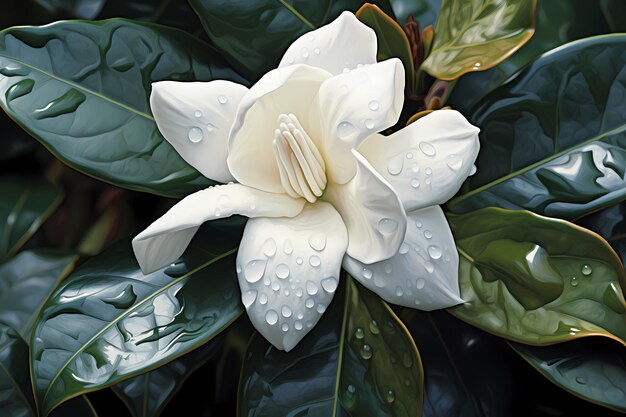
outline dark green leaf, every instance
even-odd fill
[[[441,0],[422,0],[418,1],[412,0],[389,0],[397,21],[402,26],[408,19],[411,15],[420,25],[423,28],[429,25],[434,25],[436,22],[439,9],[441,4]]]
[[[348,416],[421,416],[423,406],[423,376],[419,354],[407,330],[387,305],[376,295],[356,284],[350,277],[346,277],[345,288],[337,293],[333,302],[316,327],[288,354],[271,347],[259,334],[254,337],[249,348],[244,365],[239,391],[239,416]]]
[[[622,110],[626,83],[626,35],[607,35],[574,42],[540,58],[509,82],[488,95],[470,116],[471,122],[481,128],[481,151],[477,160],[478,172],[470,181],[473,190],[449,202],[448,207],[455,212],[466,212],[486,206],[498,206],[511,209],[527,209],[540,214],[572,219],[615,203],[626,196],[626,181],[624,177],[626,166],[626,116]]]
[[[304,33],[331,22],[345,10],[356,11],[364,1],[357,0],[325,0],[317,1],[293,0],[261,0],[257,1],[241,0],[224,2],[220,0],[189,0],[199,17],[210,39],[236,69],[249,78],[255,80],[278,65],[282,56],[292,42]],[[392,13],[387,0],[373,1],[389,14]]]
[[[626,203],[621,203],[586,217],[580,220],[579,224],[601,235],[612,247],[620,257],[623,263],[626,263]]]
[[[5,177],[0,180],[0,260],[15,254],[20,247],[31,237],[58,206],[63,198],[63,193],[61,189],[43,180],[20,177]]]
[[[86,396],[82,395],[66,402],[61,405],[50,414],[50,417],[98,417],[96,411]]]
[[[592,335],[606,336],[626,345],[626,306],[622,290],[626,276],[619,258],[605,241],[595,234],[565,221],[543,217],[524,211],[511,211],[494,208],[489,208],[449,218],[460,256],[459,276],[461,296],[467,302],[449,310],[456,316],[473,325],[510,340],[536,345],[544,345]]]
[[[103,8],[107,0],[32,0],[36,3],[40,5],[50,13],[74,18],[89,19],[95,19]]]
[[[153,25],[114,19],[97,22],[61,22],[41,27],[17,27],[0,32],[0,103],[7,113],[63,161],[69,165],[90,175],[123,187],[179,198],[212,183],[186,163],[161,136],[150,113],[149,98],[152,82],[170,79],[180,81],[223,79],[243,82],[207,45],[181,31]]]
[[[220,335],[208,343],[197,349],[165,365],[117,384],[113,388],[114,392],[123,400],[134,417],[156,417],[160,415],[167,404],[183,385],[189,376],[211,358],[222,345],[224,338]]]
[[[626,353],[623,345],[601,338],[585,338],[565,343],[540,347],[511,343],[512,347],[529,363],[538,371],[552,382],[572,393],[587,400],[626,413]]]
[[[449,80],[455,79],[468,72],[486,70],[500,63],[520,48],[534,34],[536,0],[469,0],[463,1],[443,0],[439,12],[434,41],[430,53],[422,65],[422,69],[438,79]]]
[[[409,41],[404,31],[390,16],[386,14],[377,6],[370,4],[365,4],[356,14],[359,20],[374,30],[376,34],[378,43],[377,60],[382,61],[394,57],[399,58],[404,65],[406,77],[406,86],[412,86],[414,75],[414,69],[412,53]]]
[[[70,272],[74,267],[77,257],[73,255],[36,250],[24,251],[0,265],[0,322],[7,324],[18,331],[23,339],[28,340],[34,323],[38,313],[45,300],[56,287]]]
[[[36,397],[44,415],[71,396],[112,385],[171,361],[209,341],[234,321],[242,312],[236,275],[234,269],[236,241],[227,236],[206,232],[196,237],[183,257],[175,264],[148,275],[143,275],[137,265],[129,244],[121,243],[93,258],[69,277],[44,305],[33,332],[31,361]]]

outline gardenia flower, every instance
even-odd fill
[[[377,133],[396,124],[403,105],[405,73],[401,61],[395,58],[376,63],[377,40],[374,31],[358,21],[352,13],[344,12],[334,22],[301,36],[288,48],[278,68],[267,73],[250,89],[229,81],[181,83],[169,81],[154,83],[150,105],[161,133],[185,160],[210,179],[229,184],[206,189],[187,196],[133,240],[133,247],[141,269],[148,273],[176,260],[182,254],[203,221],[239,214],[249,217],[236,260],[242,301],[254,326],[276,347],[289,352],[317,322],[330,303],[337,288],[342,265],[358,281],[390,303],[426,310],[444,308],[461,303],[458,284],[458,257],[453,237],[439,205],[453,196],[471,171],[479,149],[478,130],[455,110],[435,111],[388,137]]]

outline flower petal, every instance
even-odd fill
[[[132,243],[135,255],[141,268],[144,273],[150,273],[174,261],[180,257],[197,231],[200,225],[206,221],[238,214],[250,217],[292,217],[301,212],[304,205],[305,199],[295,199],[284,194],[276,194],[268,193],[238,184],[231,184],[212,187],[192,194],[183,199],[157,220],[133,239]]]
[[[154,83],[150,99],[151,109],[159,129],[165,138],[187,162],[208,178],[221,182],[226,182],[234,180],[226,164],[228,136],[233,122],[239,101],[248,90],[246,87],[229,81],[218,80],[210,82],[182,82],[166,81]]]
[[[342,260],[348,241],[346,229],[339,214],[330,204],[319,202],[313,205],[306,205],[300,214],[292,218],[259,218],[248,220],[237,258],[237,268],[243,303],[254,326],[266,339],[279,349],[289,351],[306,335],[317,322],[331,301],[338,284]]]
[[[313,136],[322,137],[322,145],[320,149],[327,165],[327,173],[334,182],[345,183],[353,177],[356,171],[356,165],[350,151],[357,148],[368,136],[394,125],[399,118],[403,103],[405,78],[401,60],[393,58],[376,64],[358,68],[331,78],[324,82],[320,89],[316,104],[312,108],[312,113],[319,118],[321,131],[313,132]]]
[[[241,100],[229,139],[228,148],[228,165],[232,174],[240,183],[266,191],[280,193],[285,192],[281,184],[279,171],[274,155],[272,144],[275,129],[280,126],[278,119],[281,114],[295,114],[306,130],[310,131],[309,113],[311,105],[322,83],[331,76],[327,71],[308,66],[298,65],[270,71],[257,82]]]
[[[358,149],[379,173],[391,184],[400,197],[407,212],[420,208],[444,203],[457,193],[462,184],[471,172],[480,147],[478,136],[479,129],[468,122],[457,110],[438,110],[423,117],[399,131],[387,137],[380,135],[372,135]]]
[[[376,62],[377,40],[375,32],[370,28],[359,21],[353,13],[345,11],[332,22],[315,30],[304,34],[293,42],[284,55],[279,65],[281,67],[297,64],[305,64],[321,68],[333,74],[340,74],[345,68],[352,69],[359,65],[372,64]]]
[[[346,185],[330,184],[322,198],[332,204],[341,215],[348,230],[349,242],[346,254],[367,264],[381,261],[389,258],[397,252],[404,238],[407,220],[405,212],[399,199],[389,184],[376,172],[362,155],[353,149],[352,153],[356,159],[358,166],[356,175]]]
[[[439,206],[433,206],[409,213],[405,239],[396,255],[389,260],[368,265],[346,255],[343,264],[345,269],[365,286],[390,303],[429,311],[453,306],[463,302],[460,296],[458,280],[458,255],[453,237],[443,212]]]

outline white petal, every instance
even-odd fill
[[[191,194],[179,202],[166,213],[133,239],[132,243],[135,255],[141,268],[144,273],[150,273],[174,261],[180,257],[197,231],[200,225],[206,221],[238,214],[250,217],[292,217],[300,213],[304,205],[305,199],[295,199],[284,194],[276,194],[268,193],[238,184],[220,185]]]
[[[343,185],[329,184],[323,199],[331,203],[340,213],[348,230],[349,242],[347,250],[347,254],[367,264],[381,261],[389,258],[395,254],[403,241],[407,222],[406,215],[399,199],[391,187],[369,164],[362,155],[353,149],[352,153],[358,164],[357,172],[353,179]]]
[[[186,161],[208,178],[221,182],[226,182],[234,180],[226,164],[228,137],[240,99],[249,90],[245,87],[229,81],[217,80],[210,82],[182,82],[166,81],[154,83],[150,99],[151,109],[160,131],[167,140]]]
[[[420,208],[444,203],[457,193],[462,184],[471,172],[480,147],[478,136],[479,129],[468,122],[457,110],[438,110],[418,120],[390,136],[374,135],[367,139],[361,146],[359,150],[375,168],[393,187],[400,197],[407,212]]]
[[[254,326],[268,341],[278,348],[287,351],[291,350],[315,325],[331,301],[338,285],[342,260],[348,241],[346,229],[339,214],[330,204],[319,202],[313,205],[306,205],[300,214],[292,218],[259,218],[248,220],[237,258],[237,268],[243,303]]]
[[[327,165],[327,173],[332,180],[339,183],[345,183],[353,177],[357,167],[349,150],[357,148],[368,136],[394,125],[398,119],[403,106],[405,75],[401,61],[395,57],[388,60],[340,74],[324,82],[320,89],[316,105],[312,106],[312,111],[319,118],[321,131],[312,135],[322,137],[322,145],[320,149]]]
[[[332,22],[313,31],[306,33],[292,43],[284,55],[279,65],[281,67],[297,64],[305,64],[322,68],[333,74],[340,74],[345,68],[352,69],[359,65],[372,64],[376,62],[377,40],[375,32],[357,19],[353,13],[345,11]]]
[[[463,302],[460,296],[458,280],[458,255],[453,237],[442,210],[438,205],[409,213],[405,239],[397,254],[387,261],[366,265],[346,255],[342,266],[353,276],[368,288],[390,303],[427,311],[450,307]]]
[[[228,165],[232,174],[240,183],[269,192],[284,192],[280,179],[280,175],[274,156],[272,144],[275,129],[280,126],[278,119],[281,114],[295,114],[307,132],[310,132],[309,114],[311,105],[322,83],[332,75],[318,68],[299,65],[269,71],[257,82],[241,100],[229,139],[228,148]],[[310,136],[315,141],[316,137]]]

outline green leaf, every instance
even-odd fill
[[[511,345],[515,351],[547,379],[571,393],[588,401],[626,413],[626,355],[624,351],[624,346],[602,338],[586,338],[565,343],[539,347],[513,343]]]
[[[246,82],[224,64],[208,46],[184,32],[155,25],[135,23],[118,19],[96,22],[61,22],[41,27],[16,27],[0,32],[0,104],[7,113],[62,161],[87,174],[122,187],[173,197],[180,197],[207,186],[212,183],[183,160],[160,134],[150,112],[149,99],[152,82],[163,80],[184,81],[222,79]]]
[[[536,0],[470,0],[464,1],[442,0],[437,23],[434,41],[429,55],[423,63],[421,68],[437,79],[453,80],[468,72],[486,70],[502,62],[526,43],[534,33]]]
[[[63,193],[61,189],[43,180],[24,177],[11,177],[0,178],[0,229],[0,260],[14,255],[25,242],[32,236],[59,205],[63,197]]]
[[[511,211],[495,208],[487,208],[467,214],[449,218],[460,256],[459,275],[461,294],[466,303],[448,310],[457,317],[480,328],[510,340],[536,345],[555,343],[586,336],[597,335],[608,337],[626,345],[626,306],[622,290],[626,277],[623,265],[608,244],[597,235],[565,221],[543,217],[524,211]]]
[[[152,371],[137,376],[117,384],[113,388],[114,392],[118,395],[127,406],[133,417],[157,417],[162,413],[165,407],[183,385],[189,376],[208,361],[222,345],[224,338],[220,335],[201,347],[175,360]]]
[[[623,263],[626,263],[626,203],[622,202],[606,209],[588,216],[579,220],[579,224],[597,233],[607,241],[620,257]]]
[[[469,182],[474,189],[448,202],[449,210],[460,213],[487,206],[496,206],[512,209],[527,209],[540,214],[572,219],[615,203],[626,196],[626,182],[624,178],[626,163],[626,117],[621,110],[626,82],[626,35],[608,35],[573,42],[540,58],[510,81],[487,96],[470,116],[471,122],[481,128],[481,150],[477,162],[478,172]]]
[[[377,60],[380,61],[395,57],[401,60],[405,68],[406,86],[412,86],[415,73],[412,54],[409,41],[404,31],[390,16],[386,14],[378,7],[370,3],[366,3],[357,11],[356,15],[359,20],[374,30],[376,34],[378,43]]]
[[[412,0],[390,0],[390,3],[397,20],[400,25],[404,25],[410,16],[413,16],[415,20],[419,22],[421,29],[429,25],[434,25],[436,22],[439,9],[441,4],[441,0],[422,0],[418,1]]]
[[[95,19],[98,15],[108,0],[32,0],[36,3],[40,5],[50,13],[55,14],[65,14],[72,18],[91,19]]]
[[[78,256],[41,250],[30,250],[21,252],[16,256],[0,264],[0,322],[8,325],[17,330],[23,339],[28,340],[37,315],[45,300],[56,287],[73,269]]]
[[[364,3],[359,0],[324,0],[318,1],[268,0],[251,1],[241,0],[224,2],[220,0],[189,0],[212,42],[238,71],[254,81],[278,65],[282,56],[292,42],[304,33],[329,23],[345,10],[355,11]],[[388,14],[392,13],[386,0],[377,2]]]
[[[407,330],[387,305],[377,296],[354,282],[351,277],[346,276],[344,289],[337,293],[333,302],[316,327],[289,354],[279,351],[257,335],[252,339],[243,368],[239,391],[239,416],[272,416],[300,415],[339,416],[421,416],[423,407],[423,373],[419,354]]]
[[[32,373],[37,401],[44,416],[61,403],[74,395],[113,385],[138,374],[167,363],[209,341],[232,323],[242,312],[236,275],[234,271],[236,240],[224,234],[207,233],[196,236],[186,253],[177,263],[148,275],[143,275],[139,269],[129,244],[121,243],[93,258],[71,275],[47,301],[41,312],[33,332],[31,354]]]

